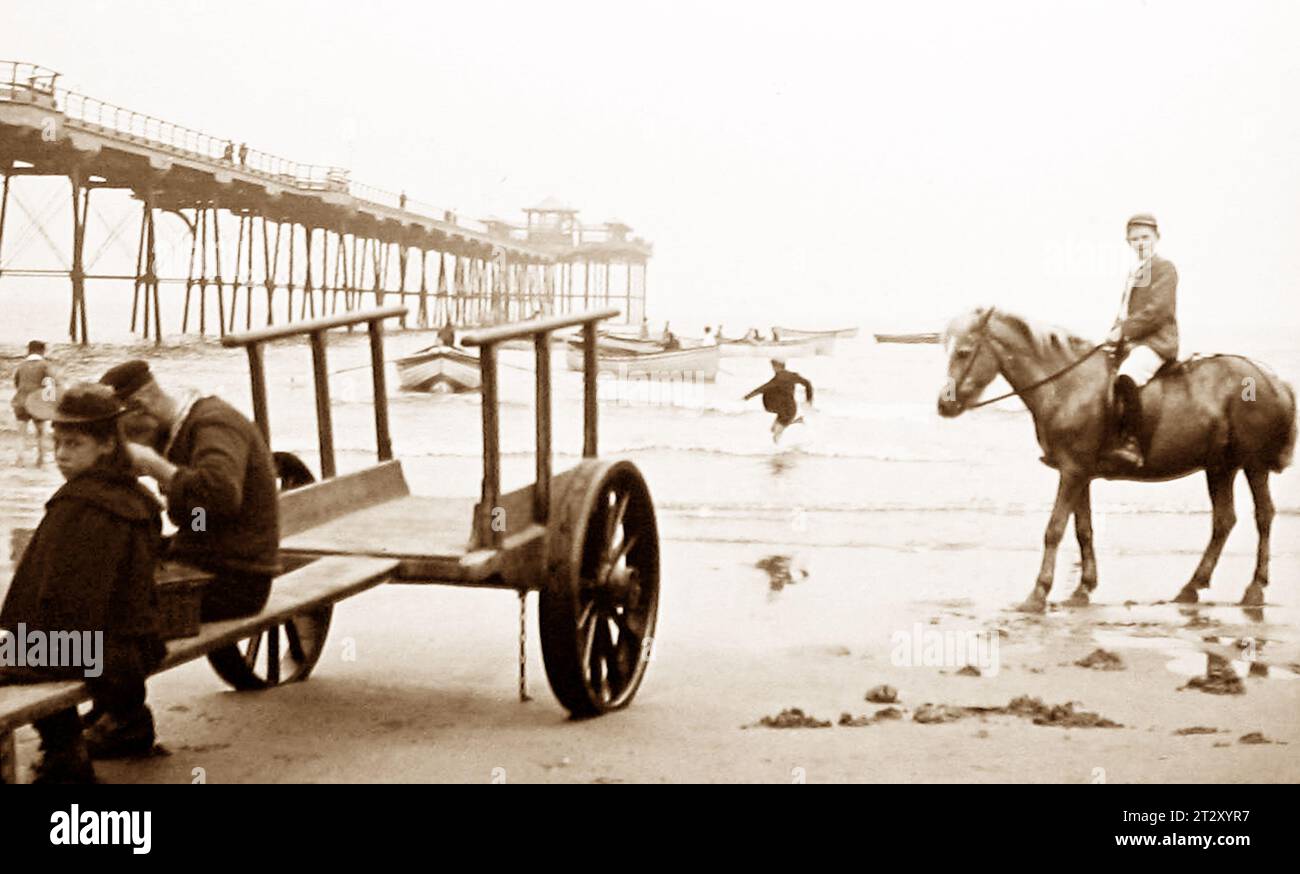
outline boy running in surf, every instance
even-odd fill
[[[806,378],[792,371],[787,370],[784,361],[775,358],[770,361],[775,375],[771,380],[747,394],[742,400],[748,400],[761,393],[765,410],[777,414],[772,426],[773,443],[777,443],[785,430],[791,425],[803,421],[803,417],[798,415],[798,405],[795,398],[795,385],[801,385],[805,388],[806,403],[811,406],[813,399],[813,386]]]

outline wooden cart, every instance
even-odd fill
[[[462,342],[481,349],[483,456],[482,489],[478,500],[412,495],[391,446],[384,368],[383,320],[405,314],[402,307],[388,307],[226,336],[222,343],[247,350],[255,420],[272,446],[262,344],[296,335],[308,335],[312,353],[321,474],[317,483],[297,458],[276,453],[281,476],[281,548],[290,568],[347,557],[388,560],[393,569],[385,581],[514,589],[520,593],[521,615],[528,591],[539,590],[539,624],[545,668],[556,697],[574,717],[594,716],[630,704],[644,676],[655,632],[659,587],[658,535],[653,504],[645,481],[631,461],[597,459],[596,323],[618,313],[613,309],[498,326],[468,334]],[[363,323],[368,329],[373,387],[377,464],[345,475],[336,475],[326,352],[329,330]],[[248,639],[210,653],[208,658],[224,680],[243,690],[306,679],[321,654],[331,618],[333,599],[269,625]],[[500,472],[497,350],[502,343],[527,337],[535,352],[535,479],[530,486],[502,494]],[[551,433],[551,333],[580,325],[585,339],[583,460],[573,469],[553,473]],[[520,693],[524,695],[524,637],[520,628]],[[348,595],[369,586],[346,585]]]

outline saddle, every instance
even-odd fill
[[[1244,357],[1225,353],[1195,353],[1183,358],[1164,362],[1146,383],[1138,389],[1137,423],[1133,426],[1139,440],[1145,442],[1141,435],[1149,429],[1151,418],[1159,419],[1164,399],[1164,391],[1170,380],[1186,376],[1198,364],[1209,360],[1226,357]],[[1130,473],[1129,469],[1123,466],[1109,468],[1103,467],[1097,471],[1103,476],[1109,473]],[[1048,467],[1057,468],[1056,460],[1044,454],[1039,460]],[[1110,416],[1115,415],[1117,405],[1112,397],[1107,405],[1105,415]],[[1114,392],[1114,369],[1112,365],[1110,391]],[[1111,429],[1112,423],[1107,420],[1106,427]],[[1141,445],[1141,449],[1144,454],[1148,447]]]

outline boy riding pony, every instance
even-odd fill
[[[1145,463],[1137,432],[1141,419],[1140,390],[1165,363],[1176,359],[1179,341],[1176,314],[1177,271],[1172,263],[1155,255],[1155,247],[1160,238],[1156,218],[1145,213],[1132,216],[1127,223],[1127,240],[1140,260],[1129,276],[1118,315],[1107,340],[1118,368],[1114,388],[1111,420],[1113,424],[1106,461],[1139,469]]]

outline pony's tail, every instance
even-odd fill
[[[1280,379],[1275,379],[1275,383],[1284,390],[1290,401],[1289,410],[1285,411],[1288,420],[1286,434],[1270,467],[1274,472],[1281,472],[1291,464],[1297,439],[1297,418],[1296,397],[1294,389],[1286,382]]]

